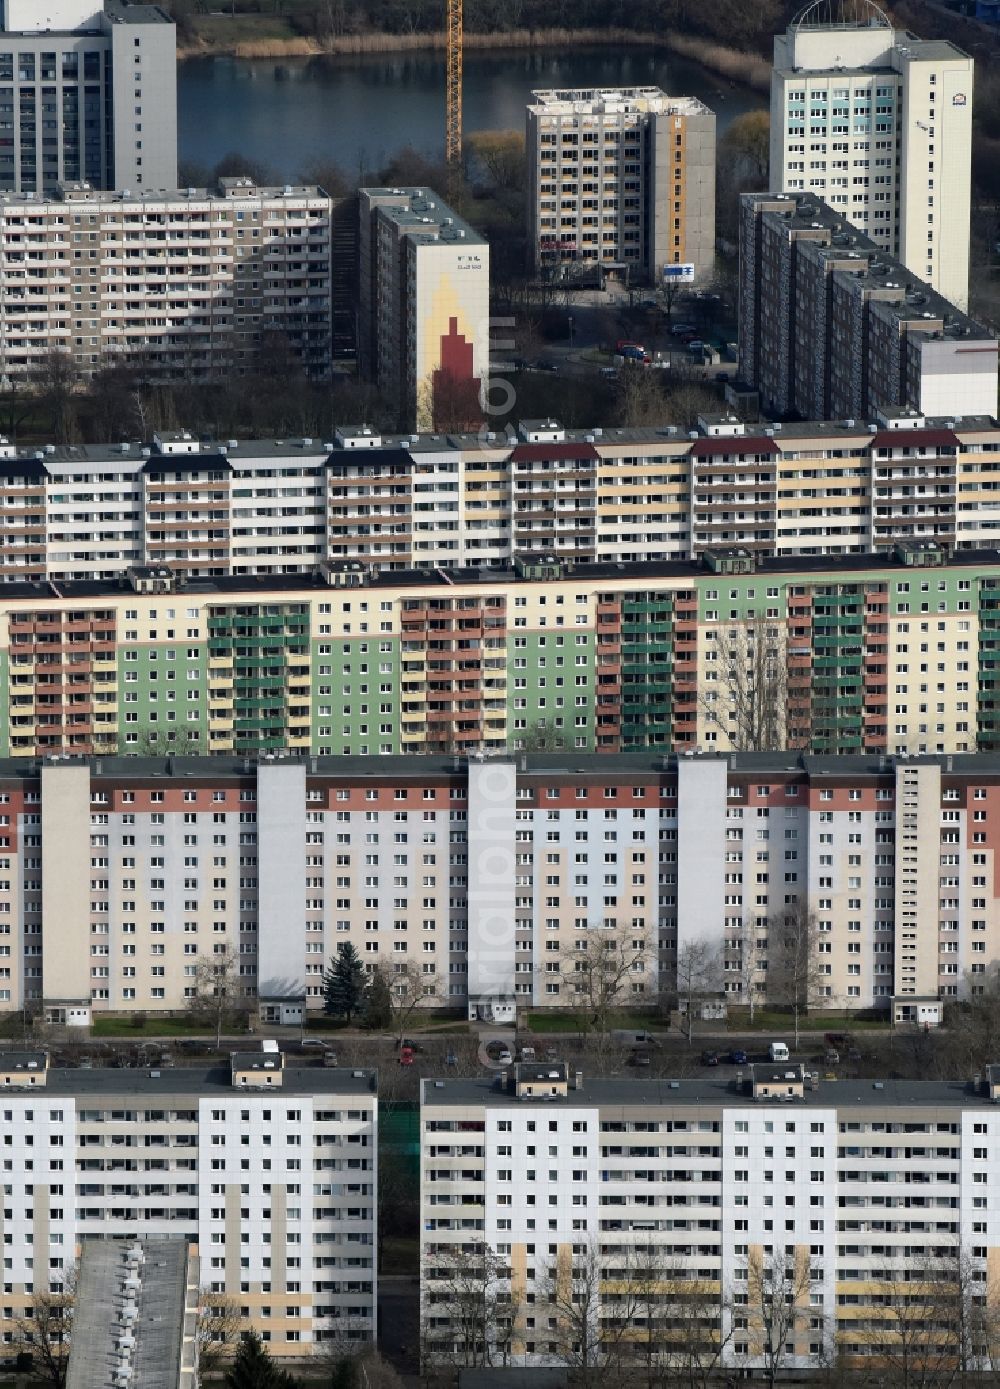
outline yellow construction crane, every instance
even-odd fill
[[[463,78],[463,0],[446,0],[447,11],[446,94],[446,115],[445,160],[454,175],[461,168],[463,115],[462,108]]]

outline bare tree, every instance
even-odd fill
[[[199,1309],[196,1331],[198,1354],[199,1378],[203,1381],[219,1374],[224,1363],[231,1355],[246,1325],[241,1318],[239,1305],[224,1294],[211,1292],[203,1288]]]
[[[620,1009],[632,992],[632,985],[640,977],[644,985],[650,955],[649,935],[644,928],[613,922],[607,925],[593,923],[577,934],[563,954],[561,961],[562,977],[577,1000],[583,1030],[607,1033],[613,1012]]]
[[[940,1389],[953,1383],[961,1366],[962,1293],[959,1260],[949,1247],[916,1260],[908,1257],[902,1266],[884,1268],[870,1295],[871,1315],[868,1333],[876,1357],[899,1389]]]
[[[391,971],[385,971],[383,977],[387,986],[386,1004],[388,1009],[390,1024],[395,1040],[399,1043],[405,1035],[415,1014],[420,1008],[431,1006],[437,1001],[438,995],[434,981],[423,974],[421,967],[416,961],[394,962]]]
[[[599,1383],[618,1358],[617,1353],[624,1331],[641,1300],[641,1293],[633,1277],[631,1249],[625,1245],[617,1255],[608,1252],[607,1262],[600,1246],[592,1242],[577,1253],[564,1247],[549,1267],[536,1298],[544,1304],[549,1328],[550,1353],[571,1369],[574,1385],[587,1386]]]
[[[424,1305],[421,1310],[422,1362],[425,1366],[482,1366],[506,1364],[510,1360],[513,1342],[521,1319],[519,1306],[512,1301],[510,1268],[483,1240],[464,1245],[441,1246],[429,1253],[427,1272],[423,1283]]]
[[[757,918],[749,912],[736,929],[736,933],[728,935],[725,943],[726,971],[727,979],[735,974],[739,983],[741,1000],[748,1007],[750,1024],[753,1025],[758,995],[760,988],[761,954]],[[766,923],[762,929],[766,930]]]
[[[752,1249],[746,1265],[746,1317],[741,1316],[738,1299],[733,1314],[738,1330],[746,1333],[747,1358],[760,1369],[771,1389],[790,1355],[799,1355],[802,1344],[825,1346],[825,1329],[820,1312],[810,1307],[810,1294],[814,1284],[807,1251],[799,1249],[770,1254],[758,1248]],[[822,1350],[817,1356],[817,1361],[823,1358]]]
[[[800,1019],[817,1002],[823,976],[819,953],[819,929],[817,919],[804,903],[790,903],[769,915],[767,929],[767,992],[768,1000],[791,1011],[794,1023],[794,1041],[797,1049],[800,1039]]]
[[[64,1271],[61,1282],[46,1290],[38,1290],[32,1296],[32,1305],[14,1320],[13,1347],[15,1354],[31,1355],[33,1376],[54,1389],[62,1389],[66,1382],[72,1335],[72,1313],[77,1281],[75,1266]]]
[[[606,1290],[602,1305],[602,1328],[625,1325],[627,1332],[615,1341],[622,1370],[628,1374],[629,1383],[643,1379],[646,1389],[681,1383],[692,1389],[707,1389],[708,1383],[717,1376],[732,1329],[722,1325],[722,1286],[718,1280],[704,1278],[660,1246],[631,1245],[628,1250],[626,1267],[614,1267],[615,1282]]]
[[[215,1047],[220,1049],[223,1029],[227,1022],[231,1023],[246,1009],[238,953],[227,943],[216,943],[211,954],[199,957],[195,966],[194,985],[195,993],[190,1002],[191,1013],[211,1021],[215,1028]]]
[[[788,678],[786,631],[782,624],[757,616],[747,622],[719,628],[710,633],[716,659],[709,663],[709,674],[719,678],[707,681],[708,687],[699,698],[705,723],[719,730],[735,751],[765,751],[782,750],[789,746],[789,731],[787,726]],[[802,740],[796,734],[796,746]]]
[[[695,1020],[703,1001],[708,997],[718,995],[721,988],[721,962],[717,948],[707,939],[701,938],[687,941],[677,950],[676,985],[681,1024],[690,1046],[693,1038]]]

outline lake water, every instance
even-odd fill
[[[266,164],[280,179],[293,179],[314,160],[334,160],[352,177],[360,166],[375,170],[407,143],[435,158],[443,149],[444,95],[444,55],[439,53],[402,53],[314,59],[242,60],[221,57],[187,60],[179,65],[178,86],[180,159],[210,166],[229,153],[238,152]],[[470,51],[465,54],[464,115],[466,130],[524,128],[524,107],[533,88],[656,85],[672,94],[696,96],[717,112],[719,134],[738,114],[767,105],[764,95],[730,86],[726,80],[664,50],[638,47],[549,50]]]

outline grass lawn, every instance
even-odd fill
[[[848,1032],[854,1029],[890,1029],[888,1016],[870,1016],[861,1011],[845,1011],[838,1010],[799,1016],[799,1031],[820,1033],[838,1031]],[[794,1031],[794,1019],[790,1013],[771,1009],[756,1009],[752,1025],[747,1010],[730,1007],[728,1011],[727,1029],[731,1032],[753,1031],[782,1032]]]
[[[194,28],[199,37],[210,45],[233,45],[244,42],[283,40],[300,37],[287,19],[279,16],[248,14],[238,14],[234,17],[227,15],[207,15],[194,17]]]
[[[564,1014],[558,1013],[532,1013],[528,1015],[527,1026],[530,1031],[542,1034],[577,1033],[581,1031],[580,1019],[574,1012]],[[664,1022],[651,1013],[621,1013],[613,1015],[609,1023],[609,1030],[664,1030]]]
[[[110,1037],[140,1040],[144,1037],[170,1036],[185,1037],[215,1036],[212,1024],[196,1022],[183,1017],[145,1017],[140,1028],[135,1025],[130,1017],[98,1017],[93,1018],[91,1033],[92,1037]]]

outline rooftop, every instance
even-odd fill
[[[96,189],[86,182],[60,184],[51,194],[5,192],[0,195],[0,210],[7,209],[18,211],[28,208],[37,211],[39,205],[67,203],[97,207],[104,210],[116,206],[139,209],[166,204],[192,205],[234,201],[239,198],[250,200],[295,200],[326,199],[328,195],[317,185],[257,185],[250,178],[222,179],[212,188],[193,187],[173,189],[154,189],[117,191]]]
[[[532,91],[534,101],[528,105],[528,110],[537,115],[646,113],[657,114],[667,113],[690,114],[707,111],[708,107],[697,98],[685,96],[671,96],[656,86],[618,88],[538,89]]]
[[[617,776],[676,776],[679,765],[725,760],[734,778],[798,774],[817,779],[830,777],[845,785],[862,777],[893,777],[896,765],[938,765],[946,775],[989,779],[1000,777],[1000,753],[938,754],[895,756],[875,753],[812,755],[795,751],[676,754],[650,750],[638,752],[592,753],[574,751],[545,753],[510,752],[483,759],[431,754],[247,757],[224,754],[196,757],[103,756],[90,758],[65,756],[43,763],[27,757],[0,759],[0,783],[37,782],[41,765],[89,765],[94,781],[146,784],[169,778],[186,781],[193,789],[200,783],[216,786],[228,779],[253,784],[258,765],[305,765],[307,777],[332,780],[340,785],[373,780],[424,785],[429,777],[465,777],[468,768],[481,761],[516,761],[522,776],[578,779],[590,776],[603,783]],[[62,1071],[49,1069],[48,1087]],[[0,1066],[4,1058],[18,1053],[0,1051]]]
[[[353,589],[384,590],[437,590],[454,593],[456,586],[470,585],[478,589],[538,582],[512,563],[487,566],[368,571],[355,561],[297,574],[175,577],[171,592],[179,594],[259,599],[264,595],[285,595],[290,602],[297,596],[331,589],[330,579],[343,574]],[[533,553],[528,558],[529,567],[550,563],[559,567],[559,581],[582,583],[631,580],[645,584],[662,578],[693,582],[710,577],[713,573],[702,560],[661,560],[645,562],[573,562],[561,556]],[[758,576],[803,575],[842,581],[851,574],[908,573],[913,567],[893,552],[826,556],[755,557],[748,572]],[[119,579],[36,581],[11,580],[0,583],[0,602],[36,604],[52,601],[99,601],[135,591],[126,574]],[[1000,566],[1000,549],[978,548],[945,553],[946,568],[974,571]]]
[[[298,437],[241,440],[191,436],[179,431],[175,437],[193,442],[191,451],[173,452],[139,440],[102,444],[58,445],[18,449],[0,436],[0,475],[33,478],[62,477],[67,469],[78,470],[81,464],[115,465],[124,476],[150,470],[182,470],[198,457],[208,458],[216,468],[238,476],[277,459],[311,468],[323,463],[332,470],[394,465],[408,466],[422,456],[475,450],[482,459],[507,458],[515,448],[536,450],[531,456],[555,457],[551,450],[571,444],[594,456],[616,461],[619,452],[634,446],[660,446],[668,457],[685,458],[705,434],[668,425],[623,428],[595,427],[572,429],[550,421],[543,422],[558,438],[528,442],[525,436],[542,422],[523,421],[519,434],[496,431],[484,436],[476,433],[367,434],[359,428],[341,427],[334,432],[343,439],[372,438],[367,447],[342,447],[331,440]],[[880,432],[885,421],[858,419],[748,425],[741,434],[711,436],[711,445],[721,454],[734,451],[732,439],[774,439],[779,453],[798,447],[796,441],[826,439],[835,448],[854,447],[862,454],[872,447],[872,436]],[[962,442],[973,442],[986,433],[1000,441],[1000,428],[990,416],[925,418],[922,429],[952,428]],[[162,432],[157,438],[168,446],[172,436]],[[960,320],[959,310],[950,310]]]
[[[130,1068],[49,1066],[45,1091],[47,1097],[84,1098],[94,1096],[133,1096],[154,1104],[207,1096],[247,1096],[262,1092],[234,1089],[229,1064],[134,1069]],[[377,1094],[377,1072],[373,1069],[351,1069],[324,1067],[321,1061],[284,1068],[280,1095],[341,1095],[360,1098]]]
[[[739,1087],[736,1077],[672,1080],[668,1079],[592,1078],[585,1076],[580,1088],[569,1087],[568,1095],[525,1100],[499,1087],[495,1078],[422,1080],[421,1106],[480,1106],[517,1109],[529,1104],[550,1108],[646,1109],[652,1107],[698,1106],[755,1108],[768,1103],[786,1107],[829,1108],[874,1107],[882,1110],[901,1107],[954,1110],[992,1105],[988,1095],[960,1082],[921,1080],[864,1081],[860,1080],[820,1081],[816,1089],[806,1088],[802,1096],[793,1100],[755,1100],[745,1085]]]
[[[73,1318],[73,1339],[65,1389],[90,1389],[112,1381],[125,1365],[132,1371],[128,1382],[135,1389],[193,1389],[195,1323],[197,1311],[197,1285],[189,1286],[189,1247],[185,1239],[164,1238],[132,1241],[89,1239],[83,1241]]]
[[[928,331],[940,334],[943,328],[948,336],[969,336],[994,340],[989,330],[969,317],[927,283],[918,279],[904,264],[879,247],[842,214],[813,194],[777,193],[745,193],[744,198],[766,202],[764,218],[779,226],[790,236],[808,236],[815,232],[827,233],[824,244],[810,246],[807,252],[840,267],[832,272],[843,277],[843,282],[863,293],[880,296],[885,304],[883,311],[903,321],[928,324]],[[844,266],[845,261],[856,261],[856,268]]]
[[[402,188],[374,187],[360,189],[360,193],[369,195],[373,205],[372,210],[390,219],[408,235],[427,237],[436,241],[461,239],[471,245],[487,245],[486,239],[458,214],[431,188],[421,186]]]

